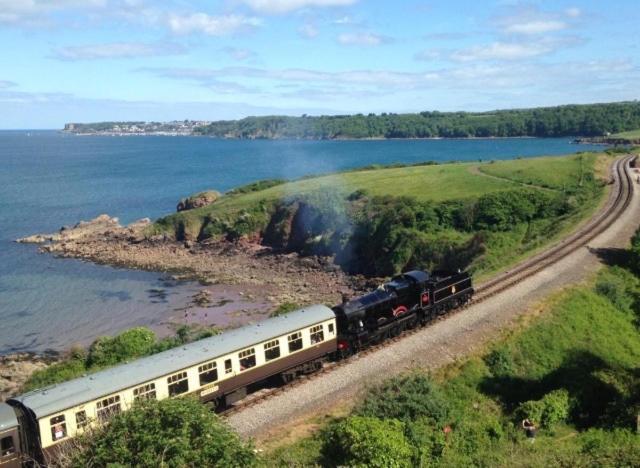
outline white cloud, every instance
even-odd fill
[[[0,89],[4,89],[13,87],[17,86],[17,83],[7,80],[0,80]]]
[[[449,57],[452,61],[461,62],[484,61],[512,61],[523,60],[550,54],[563,48],[574,47],[582,44],[586,41],[582,37],[564,35],[560,37],[546,37],[538,38],[534,41],[530,40],[514,41],[505,42],[497,41],[489,44],[485,44],[457,50],[450,52]]]
[[[8,24],[18,26],[30,26],[48,23],[47,22],[46,16],[53,12],[68,9],[81,9],[85,10],[105,7],[108,0],[0,0],[0,23]]]
[[[79,46],[72,46],[60,48],[54,51],[54,58],[71,61],[103,59],[132,58],[156,56],[178,55],[186,53],[186,49],[178,44],[172,43],[151,43],[129,42],[118,42],[114,43],[109,43]]]
[[[574,6],[561,11],[546,11],[542,10],[536,6],[516,6],[507,10],[511,12],[495,19],[496,24],[503,33],[519,35],[539,35],[561,31],[568,29],[576,25],[582,15],[582,11]]]
[[[227,47],[222,50],[225,52],[231,57],[235,60],[240,61],[251,59],[256,57],[255,52],[244,48]]]
[[[354,4],[359,0],[240,0],[253,9],[259,12],[269,14],[281,14],[309,7],[324,7],[347,6]]]
[[[377,46],[386,43],[392,42],[392,39],[386,36],[368,32],[361,32],[357,33],[343,33],[338,36],[338,42],[344,45],[373,46]]]
[[[554,99],[564,102],[570,91],[574,91],[573,97],[592,96],[591,100],[614,100],[621,96],[631,96],[635,91],[637,81],[640,77],[640,70],[629,61],[587,62],[568,62],[549,64],[537,64],[524,62],[482,62],[472,63],[462,62],[454,66],[413,72],[373,69],[359,69],[331,72],[319,70],[286,68],[282,69],[271,69],[251,67],[197,68],[145,68],[138,71],[154,74],[159,77],[187,81],[209,89],[224,86],[219,80],[231,81],[250,88],[244,93],[259,92],[261,102],[278,102],[282,99],[305,100],[331,106],[348,104],[362,107],[362,96],[383,96],[389,102],[386,111],[399,111],[398,107],[392,103],[401,97],[411,95],[421,100],[435,91],[440,96],[458,92],[463,93],[502,96],[497,102],[509,103],[507,94],[527,96],[533,100]],[[612,89],[611,94],[604,95],[601,89]]]
[[[347,25],[358,24],[358,21],[357,21],[350,16],[347,15],[336,19],[333,22],[333,24],[340,25]]]
[[[318,36],[319,32],[316,26],[310,23],[304,23],[298,30],[299,35],[305,38],[311,39],[316,37]]]
[[[443,54],[443,51],[439,49],[426,49],[416,53],[414,56],[414,60],[427,61],[436,60],[441,58]]]
[[[539,43],[513,43],[495,42],[490,44],[481,46],[477,46],[454,52],[451,56],[452,60],[463,62],[481,60],[519,60],[546,54],[552,50],[550,46]]]
[[[565,10],[565,14],[569,17],[574,18],[580,17],[582,14],[582,12],[579,8],[575,7],[571,7]]]
[[[242,30],[251,29],[260,26],[263,22],[259,18],[233,14],[218,16],[213,16],[203,13],[194,13],[185,15],[170,14],[167,19],[167,23],[172,32],[179,34],[201,33],[212,36],[222,36],[234,34]]]
[[[508,25],[504,28],[505,33],[510,33],[532,35],[564,30],[568,27],[566,22],[555,20],[533,20],[531,21],[519,22]]]

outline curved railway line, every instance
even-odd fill
[[[233,406],[222,411],[220,415],[227,416],[237,413],[310,380],[317,379],[324,375],[348,364],[352,361],[375,352],[436,323],[445,320],[510,288],[554,264],[582,247],[610,227],[622,212],[626,210],[632,199],[634,187],[633,180],[627,169],[630,163],[637,156],[626,156],[615,161],[613,165],[614,188],[605,205],[595,217],[556,245],[526,260],[477,287],[474,297],[469,303],[431,321],[423,327],[418,326],[361,351],[356,355],[340,361],[328,363],[317,372],[297,379],[287,384],[269,388],[258,389]]]

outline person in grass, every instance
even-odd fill
[[[524,430],[526,435],[531,441],[533,443],[535,440],[537,429],[534,423],[528,418],[527,418],[522,421],[522,426]]]

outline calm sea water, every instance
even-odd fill
[[[189,283],[167,288],[173,284],[159,274],[118,269],[38,254],[36,246],[13,243],[14,239],[35,233],[52,232],[63,226],[104,213],[119,217],[125,223],[147,216],[153,218],[173,211],[180,197],[209,188],[225,191],[239,185],[266,178],[291,178],[378,163],[492,159],[564,154],[593,148],[569,144],[571,139],[417,140],[385,141],[230,141],[193,137],[80,137],[49,131],[0,131],[0,353],[22,350],[64,349],[75,343],[86,343],[97,336],[141,324],[158,324],[173,310],[184,305],[197,287]],[[157,289],[165,289],[168,293],[159,297]]]

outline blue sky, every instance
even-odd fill
[[[640,6],[636,0],[586,1],[481,1],[265,0],[192,1],[188,0],[0,0],[0,128],[58,128],[70,121],[208,119],[240,118],[247,115],[407,112],[427,110],[479,110],[638,99],[640,78]]]

